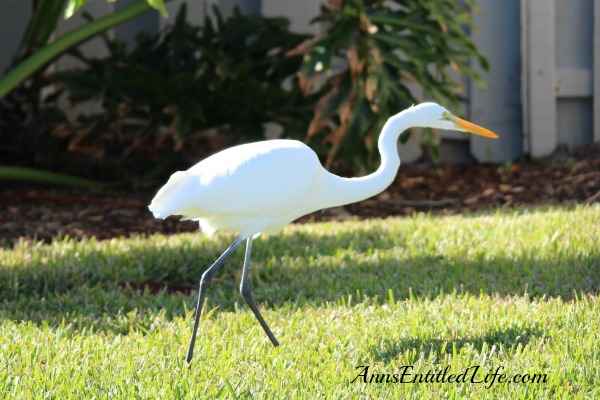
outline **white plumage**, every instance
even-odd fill
[[[305,144],[294,140],[272,140],[236,146],[220,152],[200,162],[188,170],[174,173],[165,186],[160,189],[148,207],[156,217],[165,218],[173,214],[199,221],[202,230],[209,235],[220,229],[239,233],[238,238],[204,274],[201,281],[195,323],[188,355],[188,363],[192,357],[199,315],[203,304],[207,285],[215,271],[224,260],[243,240],[247,238],[247,247],[240,289],[245,299],[274,345],[278,343],[254,303],[247,281],[252,238],[260,233],[275,234],[286,224],[305,214],[322,209],[360,201],[383,191],[394,179],[400,164],[397,148],[397,139],[401,132],[412,127],[426,127],[464,131],[492,138],[498,138],[494,133],[454,116],[444,108],[434,103],[424,103],[399,113],[388,120],[379,136],[378,145],[381,157],[381,164],[377,171],[367,176],[358,178],[343,178],[332,174],[322,167],[316,154]]]
[[[180,215],[187,219],[199,220],[203,232],[210,234],[217,230],[236,231],[245,237],[261,232],[276,233],[287,223],[308,212],[307,200],[319,176],[315,172],[322,168],[315,153],[302,143],[294,140],[273,140],[237,146],[227,149],[200,162],[187,171],[174,173],[166,185],[157,194],[149,207],[155,216],[163,218],[170,215]]]

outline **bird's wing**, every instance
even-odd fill
[[[202,214],[231,214],[248,216],[259,215],[282,215],[299,208],[313,186],[322,168],[315,153],[308,147],[296,141],[268,141],[231,148],[205,160],[187,172],[198,180],[194,193],[195,206]]]
[[[185,219],[224,220],[238,221],[255,219],[270,220],[286,221],[303,214],[305,201],[317,183],[322,168],[316,155],[310,148],[300,142],[289,140],[272,140],[233,147],[218,153],[200,162],[188,170],[173,174],[165,186],[160,189],[150,205],[150,210],[158,217],[164,218],[170,215],[182,215]]]

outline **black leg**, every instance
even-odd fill
[[[205,271],[202,276],[200,281],[198,299],[195,316],[195,320],[186,361],[190,364],[193,354],[197,331],[202,308],[205,300],[207,288],[214,274],[220,266],[225,260],[242,242],[242,238],[238,237],[224,253],[214,262],[212,266]]]
[[[259,311],[257,306],[252,297],[251,288],[249,287],[247,278],[250,264],[250,258],[252,243],[252,237],[248,237],[247,242],[244,262],[241,282],[240,287],[240,292],[248,305],[251,309],[274,346],[276,347],[280,345]]]

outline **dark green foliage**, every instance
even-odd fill
[[[42,72],[37,70],[17,82],[12,82],[12,86],[4,95],[0,95],[0,158],[3,163],[10,163],[13,159],[25,164],[35,157],[36,148],[39,138],[39,127],[42,123],[42,118],[39,112],[39,88],[35,86],[36,78]],[[13,56],[11,63],[4,73],[0,80],[0,85],[7,80],[6,76],[30,56],[46,46],[56,28],[64,7],[66,0],[38,0],[33,8],[31,17],[24,32],[17,50]]]
[[[100,113],[82,116],[72,128],[72,144],[111,142],[126,155],[143,143],[165,143],[161,138],[173,138],[177,147],[187,135],[213,127],[228,133],[228,143],[263,139],[264,122],[279,122],[284,128],[284,136],[317,138],[309,144],[325,158],[326,167],[331,168],[336,160],[355,171],[371,171],[378,165],[377,139],[387,118],[416,103],[411,87],[421,86],[426,97],[459,112],[461,83],[468,77],[477,85],[485,85],[470,63],[475,61],[484,69],[488,68],[486,61],[476,48],[468,32],[472,28],[471,15],[476,0],[457,2],[449,0],[340,0],[331,2],[315,20],[323,26],[324,32],[310,38],[289,32],[287,19],[267,18],[255,15],[242,16],[237,9],[232,17],[224,20],[216,6],[201,28],[186,23],[184,6],[180,11],[173,27],[155,36],[139,36],[135,50],[127,51],[122,43],[103,37],[110,52],[105,59],[91,59],[75,53],[86,65],[85,69],[56,74],[53,81],[62,83],[73,103],[99,99],[103,109]],[[435,132],[425,129],[419,141],[433,160],[437,160],[439,137]],[[133,121],[140,123],[135,129],[123,125]],[[407,131],[400,139],[405,142],[411,134]]]
[[[159,127],[169,127],[167,134],[172,135],[177,143],[189,134],[211,128],[227,126],[227,130],[235,135],[234,141],[263,139],[263,124],[270,121],[279,122],[286,127],[295,126],[293,115],[303,109],[297,103],[304,100],[292,79],[301,62],[301,57],[288,57],[284,54],[306,37],[288,32],[288,20],[281,18],[267,18],[256,15],[242,16],[237,9],[232,17],[224,20],[217,8],[213,8],[214,17],[207,17],[202,27],[191,26],[186,21],[186,10],[183,4],[173,26],[155,36],[142,35],[138,37],[136,48],[128,52],[123,43],[103,37],[110,54],[104,59],[88,58],[78,52],[74,54],[87,65],[84,69],[58,73],[52,78],[65,88],[71,101],[76,103],[91,100],[100,100],[102,112],[80,117],[77,137],[85,142],[101,137],[105,140],[119,140],[129,145],[139,144],[139,140],[160,136]],[[125,121],[137,121],[142,123],[142,129],[122,129]],[[308,120],[309,108],[305,107],[303,121]],[[282,83],[290,80],[289,90]]]
[[[452,108],[458,109],[461,86],[451,75],[449,65],[455,74],[471,78],[476,84],[485,85],[469,63],[475,59],[484,70],[488,68],[486,61],[475,47],[472,39],[466,31],[472,27],[470,12],[475,6],[475,1],[456,2],[451,0],[340,0],[330,2],[330,8],[323,11],[316,20],[327,28],[324,32],[298,46],[291,54],[303,54],[304,60],[300,72],[301,87],[305,93],[313,92],[315,84],[326,79],[307,137],[317,136],[330,145],[327,160],[328,168],[336,158],[342,160],[354,167],[371,171],[378,162],[377,141],[379,133],[388,117],[414,104],[416,100],[408,87],[412,82],[420,85],[427,97]],[[434,160],[439,139],[429,130],[424,133],[422,143],[433,149]],[[406,133],[400,139],[406,141],[410,133]]]

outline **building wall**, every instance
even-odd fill
[[[497,162],[520,157],[523,153],[521,89],[520,24],[520,7],[519,0],[479,0],[481,13],[474,16],[474,21],[480,29],[472,34],[476,44],[490,62],[490,70],[486,72],[479,70],[488,86],[486,90],[473,85],[469,86],[469,117],[474,121],[487,127],[501,136],[500,140],[491,141],[487,139],[474,136],[470,138],[470,148],[475,157],[482,162]]]
[[[521,0],[522,43],[521,50],[523,62],[522,76],[523,86],[522,98],[524,119],[523,130],[525,151],[535,157],[549,154],[559,146],[576,147],[600,140],[600,25],[600,0],[527,0]]]
[[[31,2],[27,1],[5,1],[0,3],[0,77],[11,64],[13,56],[17,50],[20,42],[20,39],[24,33],[26,28],[26,23],[31,14],[32,8]]]
[[[497,132],[502,138],[496,142],[473,136],[467,139],[452,133],[443,133],[442,157],[447,161],[459,161],[474,158],[481,162],[498,162],[517,159],[523,155],[545,156],[563,144],[571,148],[600,140],[600,77],[600,56],[600,0],[478,0],[481,13],[473,16],[479,30],[472,33],[477,45],[490,61],[491,68],[489,72],[480,71],[488,85],[486,90],[467,84],[465,112],[470,119]],[[282,15],[290,18],[292,30],[315,33],[320,29],[318,25],[309,23],[317,14],[322,0],[174,0],[167,3],[170,18],[164,19],[156,13],[150,12],[112,30],[109,34],[133,44],[136,33],[142,29],[152,32],[157,32],[172,21],[180,4],[184,1],[188,4],[188,17],[192,22],[200,24],[212,5],[219,5],[224,15],[229,15],[234,5],[238,4],[243,12],[259,12],[269,16]],[[9,65],[31,13],[31,1],[0,1],[0,72]],[[83,9],[97,17],[129,4],[135,0],[122,0],[111,4],[104,0],[90,0]],[[85,22],[79,13],[71,19],[60,22],[56,35],[60,35]],[[101,56],[106,52],[100,40],[94,39],[81,46],[85,52]],[[410,142],[399,150],[404,160],[415,160],[419,155],[419,148]],[[75,60],[64,57],[55,62],[54,68],[67,69],[77,65]]]

